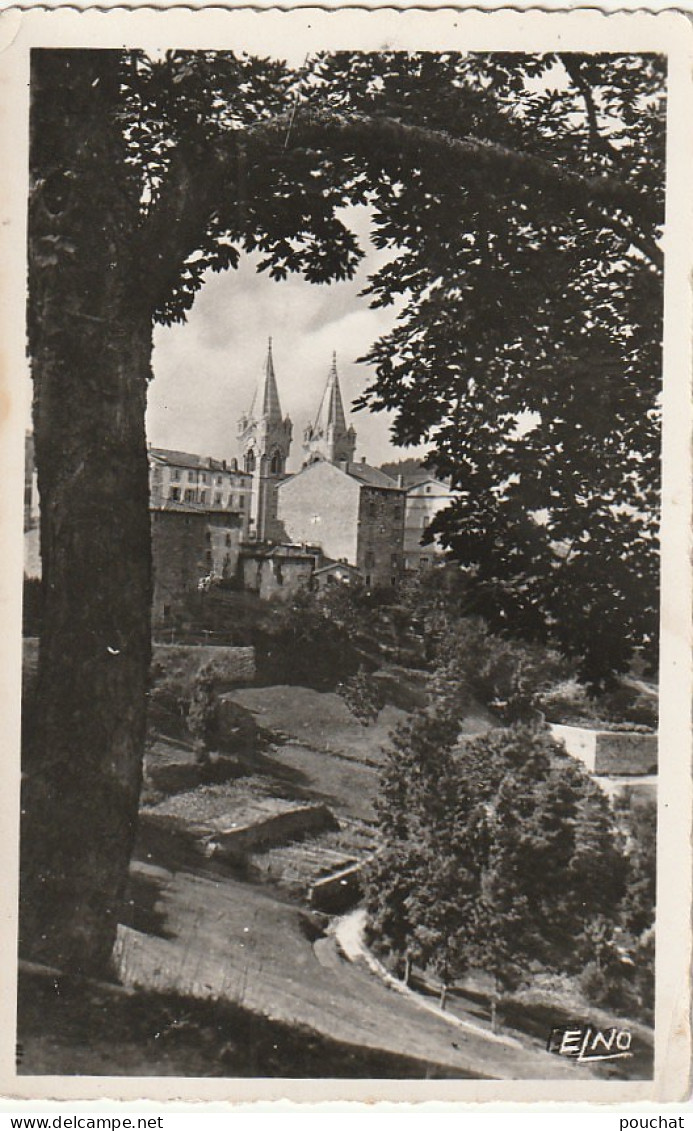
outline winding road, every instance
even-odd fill
[[[413,994],[390,988],[367,964],[360,939],[361,921],[353,915],[341,920],[330,935],[320,939],[299,907],[271,888],[249,884],[205,866],[164,867],[143,859],[133,864],[134,926],[122,929],[118,949],[120,975],[126,983],[230,1000],[271,1018],[307,1026],[342,1042],[417,1058],[465,1078],[540,1079],[558,1078],[575,1079],[572,1066],[549,1055],[492,1035],[471,1024],[456,1022]]]

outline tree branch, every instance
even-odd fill
[[[565,70],[582,97],[585,107],[588,124],[589,135],[591,143],[596,150],[612,157],[615,151],[607,139],[601,133],[599,126],[596,107],[591,86],[585,78],[580,67],[579,59],[570,54],[559,54],[559,58]]]
[[[153,309],[173,284],[187,256],[199,246],[211,216],[237,178],[239,150],[250,159],[254,151],[266,161],[272,155],[280,162],[287,151],[311,146],[380,161],[385,168],[392,161],[412,167],[442,163],[443,167],[499,175],[527,189],[548,191],[568,207],[575,207],[592,220],[598,208],[600,222],[618,232],[659,267],[663,258],[651,232],[662,220],[660,205],[631,186],[607,175],[586,177],[530,153],[510,149],[495,143],[404,123],[394,119],[295,107],[289,111],[242,130],[230,130],[213,141],[182,146],[176,151],[158,201],[142,223],[140,256],[148,277],[146,283]],[[610,208],[630,215],[634,223],[612,216]]]

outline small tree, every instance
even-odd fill
[[[337,690],[346,704],[362,725],[366,726],[376,720],[384,704],[384,699],[381,688],[363,664],[361,665],[355,675],[337,686]]]
[[[215,673],[210,663],[201,667],[194,681],[188,716],[188,728],[193,741],[193,746],[198,764],[205,765],[209,763],[211,751],[215,748],[218,737],[218,706]]]
[[[399,955],[415,953],[423,965],[441,978],[443,1003],[451,980],[470,968],[484,969],[495,980],[490,1009],[494,1028],[500,992],[515,987],[538,961],[548,970],[575,970],[596,921],[613,931],[618,925],[626,871],[623,843],[606,800],[581,767],[565,756],[546,731],[527,726],[495,729],[455,749],[455,715],[430,712],[414,717],[397,732],[384,774],[378,809],[384,853],[369,879],[368,905],[379,910],[376,924],[387,922],[386,949]],[[407,862],[405,885],[393,872]]]

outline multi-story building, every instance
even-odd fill
[[[249,532],[252,476],[237,467],[237,460],[220,460],[180,451],[153,447],[148,447],[150,486],[150,506],[156,509],[168,503],[183,503],[199,507],[203,510],[229,512],[240,515],[244,538]]]
[[[223,580],[234,578],[237,574],[243,533],[242,518],[238,513],[205,510],[198,504],[173,501],[167,501],[159,506],[150,508],[152,545],[153,595],[153,623],[160,624],[172,621],[183,606],[188,595],[207,585],[212,579]]]
[[[407,571],[416,571],[428,568],[443,556],[440,546],[436,541],[423,545],[421,541],[436,515],[451,504],[459,494],[448,484],[432,475],[406,488],[406,505],[404,535],[404,566]]]

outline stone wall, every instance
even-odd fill
[[[582,762],[590,772],[602,775],[645,775],[657,772],[657,734],[601,730],[561,724],[551,724],[551,732],[556,739],[563,742],[568,753]]]
[[[620,732],[598,732],[596,750],[595,773],[606,775],[624,775],[651,774],[657,772],[658,754],[657,735]]]
[[[315,881],[311,887],[309,897],[310,905],[317,910],[330,914],[342,914],[355,905],[362,895],[361,866],[357,864],[353,864],[334,873]]]
[[[273,599],[288,600],[298,592],[309,589],[315,565],[315,557],[311,555],[299,555],[293,556],[280,554],[266,555],[245,552],[241,559],[241,574],[244,587],[256,593],[264,600]]]
[[[210,855],[231,860],[241,858],[248,853],[284,844],[308,833],[314,833],[336,828],[335,818],[329,809],[322,804],[294,805],[273,800],[271,804],[275,811],[265,814],[255,814],[246,822],[239,820],[231,824],[231,818],[220,818],[212,821],[213,830],[208,840],[208,851]]]
[[[281,484],[278,489],[278,515],[282,538],[293,543],[319,545],[326,557],[336,560],[344,559],[352,564],[356,564],[360,488],[358,483],[339,468],[324,461],[318,461]]]

